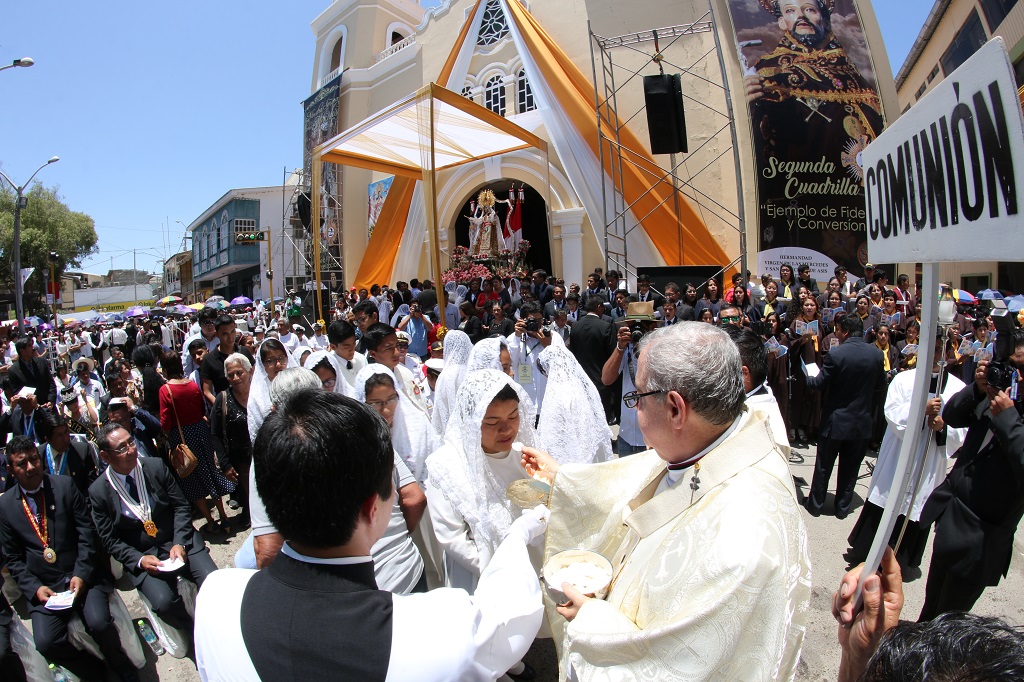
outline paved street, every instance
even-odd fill
[[[813,576],[813,587],[810,617],[801,660],[796,679],[800,681],[835,681],[839,662],[839,651],[836,642],[836,625],[830,614],[830,598],[846,568],[842,555],[846,549],[846,538],[856,521],[857,512],[841,521],[827,515],[832,509],[832,497],[830,493],[823,515],[819,518],[805,517],[809,531]],[[975,610],[979,614],[998,616],[1016,624],[1024,623],[1024,603],[1013,597],[1024,592],[1024,559],[1018,542],[1009,574],[997,588],[987,590]],[[176,660],[165,654],[158,659],[149,652],[149,663],[141,675],[144,681],[189,682],[200,679],[191,659]],[[536,642],[526,659],[538,672],[537,680],[544,682],[557,680],[557,669],[550,639]],[[916,619],[922,605],[926,575],[905,584],[906,605],[903,613],[904,619]],[[228,541],[219,540],[210,545],[213,556],[219,567],[230,567],[235,552],[245,535],[239,533]],[[812,476],[815,450],[811,448],[797,448],[794,452],[803,458],[803,462],[790,464],[793,474],[810,482]],[[119,586],[133,617],[141,617],[142,611],[135,592],[123,579]],[[867,492],[867,468],[865,464],[856,492],[856,503],[858,510]],[[923,563],[925,570],[930,557],[930,545]]]

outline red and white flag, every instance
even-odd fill
[[[521,186],[518,191],[518,201],[516,197],[516,190],[510,187],[509,194],[510,208],[506,223],[506,232],[511,234],[511,238],[507,239],[508,247],[514,252],[518,247],[522,239],[522,205],[524,201],[524,190]]]

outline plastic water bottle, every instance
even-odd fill
[[[163,654],[165,650],[151,626],[143,620],[141,618],[137,623],[138,628],[143,638],[149,645],[156,655],[159,656]]]
[[[49,671],[54,682],[69,682],[69,677],[63,667],[51,663],[49,666]]]

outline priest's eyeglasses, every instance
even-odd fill
[[[630,392],[623,395],[622,398],[623,403],[627,408],[632,409],[636,407],[639,403],[641,398],[661,394],[666,394],[670,391],[659,390],[654,391],[642,392],[634,391]]]

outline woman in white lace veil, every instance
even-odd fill
[[[468,295],[470,291],[466,285],[459,284],[456,288],[455,293],[455,303],[458,307],[465,300],[467,300]]]
[[[537,361],[547,374],[547,384],[538,429],[545,446],[555,459],[561,463],[586,463],[607,461],[613,458],[611,429],[607,425],[600,394],[573,354],[563,345],[553,343],[541,352]]]
[[[404,392],[396,389],[399,399],[393,418],[392,435],[392,443],[395,450],[413,473],[418,483],[422,485],[426,478],[425,462],[427,457],[441,445],[441,440],[430,427],[427,417],[422,411],[414,406]],[[375,375],[386,375],[395,384],[394,374],[379,362],[367,366],[358,372],[354,380],[354,399],[366,403],[366,384],[368,379]]]
[[[257,350],[251,383],[247,411],[247,418],[250,437],[253,443],[259,429],[271,409],[270,390],[270,384],[280,371],[288,367],[299,367],[298,363],[287,351],[278,339],[269,338],[264,340]]]
[[[469,337],[463,332],[456,330],[449,330],[443,339],[444,348],[443,355],[444,367],[435,385],[432,418],[432,423],[435,433],[443,436],[450,415],[455,405],[456,395],[466,373],[466,367],[473,345]]]
[[[397,328],[398,323],[406,316],[410,314],[411,311],[409,305],[402,303],[397,309],[394,315],[390,319],[390,326]]]
[[[341,359],[332,351],[319,350],[313,352],[305,358],[302,366],[315,372],[322,381],[332,381],[329,375],[332,370],[334,383],[328,388],[333,392],[354,398],[353,390],[345,380],[342,371]],[[329,387],[324,385],[325,390]],[[326,367],[327,371],[322,370]]]
[[[511,376],[511,356],[506,338],[497,336],[483,339],[473,346],[468,359],[466,370],[467,374],[480,369],[495,369]]]
[[[458,393],[456,405],[446,432],[444,445],[427,458],[428,484],[427,488],[428,508],[438,541],[444,547],[448,585],[474,591],[477,580],[520,510],[508,500],[505,490],[514,481],[528,477],[511,445],[517,441],[534,448],[540,444],[533,426],[535,415],[532,403],[523,389],[499,370],[485,369],[467,375]]]

